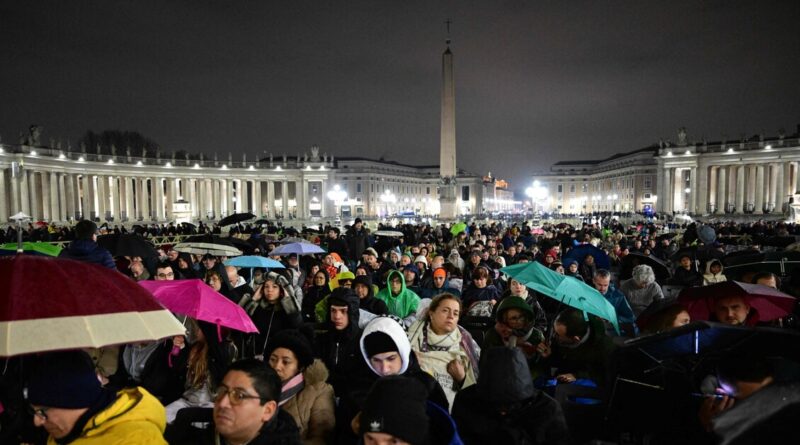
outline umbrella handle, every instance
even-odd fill
[[[218,342],[221,343],[222,343],[221,329],[221,325],[218,323],[216,324],[217,330]]]

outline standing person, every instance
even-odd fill
[[[281,379],[282,385],[279,406],[293,417],[300,431],[300,436],[304,445],[325,445],[332,437],[335,425],[334,404],[334,392],[332,386],[326,382],[329,376],[327,368],[322,361],[314,358],[311,342],[306,333],[296,330],[285,330],[272,337],[265,352],[268,359],[269,366],[273,368]]]
[[[330,227],[327,232],[327,237],[325,241],[327,248],[328,253],[334,253],[338,254],[340,258],[344,259],[349,258],[348,252],[348,248],[347,244],[344,239],[339,237],[340,232],[338,228],[334,227]]]
[[[369,242],[367,232],[363,225],[361,218],[356,218],[353,225],[345,234],[348,254],[347,259],[350,260],[351,269],[353,269],[357,260],[361,258],[363,253],[369,247]]]
[[[162,435],[166,426],[164,407],[143,388],[128,388],[115,393],[101,387],[90,358],[82,351],[63,351],[43,355],[28,379],[26,397],[32,411],[34,425],[45,429],[49,435],[48,444],[106,444],[110,443],[151,444],[167,444]]]
[[[102,265],[110,269],[116,270],[116,266],[110,252],[97,244],[97,226],[94,222],[87,220],[81,220],[75,226],[75,233],[76,239],[69,243],[69,245],[59,253],[59,258],[65,258]]]

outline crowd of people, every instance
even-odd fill
[[[777,249],[767,240],[792,237],[800,227],[772,222],[693,224],[676,232],[647,221],[628,226],[613,221],[605,226],[472,224],[459,230],[443,225],[412,224],[378,228],[377,236],[358,219],[343,231],[330,225],[288,233],[280,226],[236,225],[229,235],[249,242],[250,253],[282,261],[284,268],[246,269],[223,265],[226,257],[183,253],[166,244],[156,257],[115,257],[96,243],[98,227],[87,220],[67,229],[29,226],[25,238],[43,240],[72,239],[60,256],[116,269],[136,281],[198,279],[244,309],[259,331],[251,334],[225,329],[202,320],[185,319],[186,335],[150,342],[6,359],[0,387],[0,443],[54,443],[409,444],[564,444],[603,440],[619,444],[629,431],[638,431],[640,443],[677,443],[674,436],[636,429],[622,421],[608,422],[625,354],[626,346],[668,337],[694,322],[684,301],[675,297],[683,290],[737,280],[799,296],[800,285],[791,265],[780,275],[762,263],[726,274],[728,259]],[[743,429],[737,420],[748,406],[788,398],[798,410],[800,373],[785,375],[785,364],[749,348],[745,361],[736,349],[702,366],[687,388],[686,399],[697,396],[679,443],[737,443],[730,438]],[[536,291],[504,267],[534,263],[595,290],[613,309],[613,316],[602,317]],[[745,329],[797,330],[796,315],[790,311],[778,318],[766,319],[745,295],[708,295],[708,322]],[[301,235],[327,252],[314,255],[271,255],[284,235]],[[767,434],[759,429],[761,444],[788,428],[787,418],[774,415]],[[166,233],[181,226],[145,227],[142,234]],[[192,233],[222,231],[204,225],[183,229]],[[779,249],[790,253],[795,246],[784,244]],[[51,236],[34,238],[42,230]],[[570,398],[573,390],[585,395]]]

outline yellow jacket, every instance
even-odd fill
[[[138,387],[118,391],[116,399],[109,407],[93,416],[85,425],[80,436],[71,443],[76,445],[149,444],[167,444],[163,437],[166,424],[165,409],[158,400],[143,388]],[[47,444],[56,445],[54,438],[50,437]]]

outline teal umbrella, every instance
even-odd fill
[[[615,309],[601,293],[592,287],[573,277],[566,276],[552,270],[538,262],[534,262],[519,264],[502,268],[501,272],[522,283],[527,287],[552,298],[568,306],[581,310],[585,313],[589,313],[609,321],[619,334],[619,327]]]

